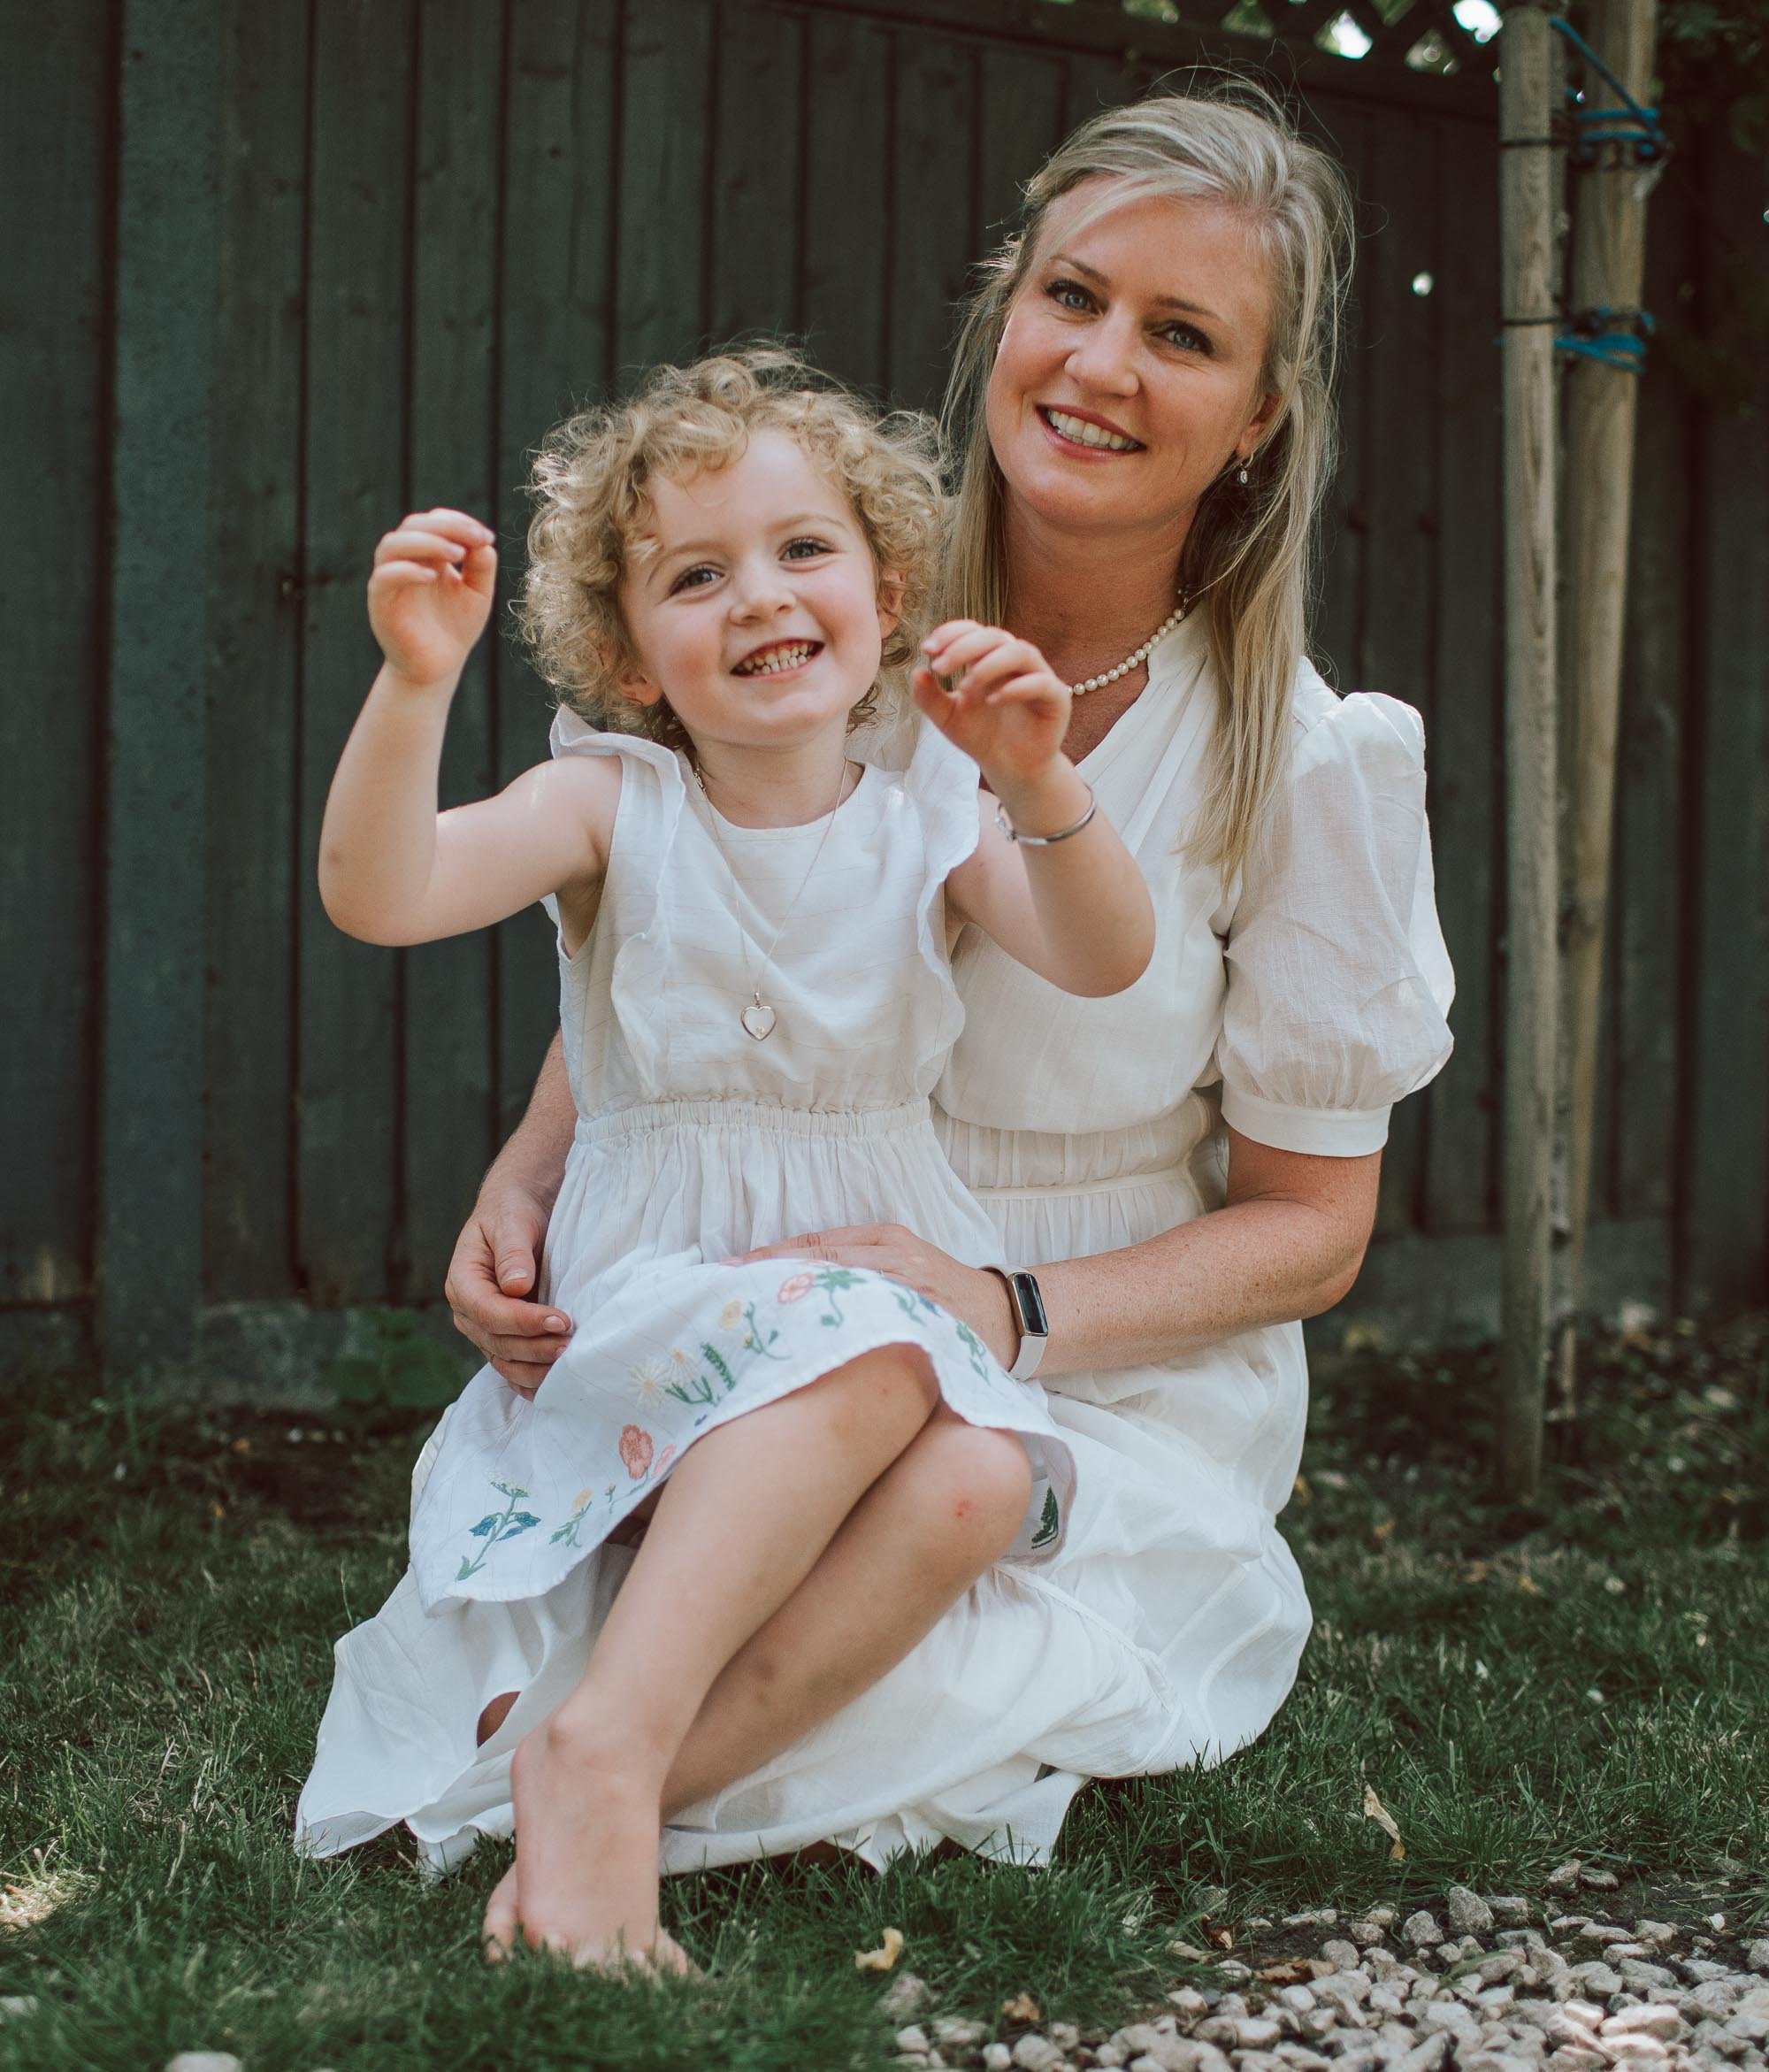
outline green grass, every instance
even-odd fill
[[[943,2010],[994,2018],[1004,1997],[1030,1990],[1049,2017],[1110,2024],[1178,1978],[1164,1945],[1193,1928],[1205,1885],[1227,1887],[1229,1922],[1319,1905],[1411,1904],[1451,1883],[1526,1892],[1566,1855],[1606,1862],[1625,1876],[1618,1912],[1664,1910],[1704,1879],[1740,1927],[1769,1913],[1769,1331],[1750,1324],[1704,1338],[1683,1331],[1595,1348],[1582,1421],[1557,1430],[1550,1497],[1528,1515],[1490,1502],[1478,1477],[1491,1370],[1482,1358],[1352,1366],[1318,1391],[1304,1488],[1285,1515],[1319,1617],[1298,1689],[1263,1741],[1214,1770],[1094,1787],[1078,1800],[1055,1868],[1035,1875],[961,1859],[901,1864],[889,1873],[754,1866],[669,1884],[667,1918],[708,1973],[692,1984],[626,1988],[532,1959],[488,1971],[475,1959],[478,1916],[503,1853],[486,1848],[454,1882],[425,1884],[394,1838],[324,1865],[295,1860],[287,1833],[340,1629],[375,1608],[401,1565],[404,1477],[419,1431],[409,1413],[358,1407],[320,1439],[261,1413],[161,1409],[97,1401],[69,1380],[16,1384],[0,1407],[0,1590],[5,1725],[0,1768],[0,1993],[34,1995],[36,2013],[0,2022],[0,2065],[142,2072],[181,2048],[232,2049],[252,2072],[337,2068],[868,2068],[890,2061],[890,2027],[851,1957],[894,1923]],[[1399,1824],[1405,1861],[1362,1809],[1368,1784]]]

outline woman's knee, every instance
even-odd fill
[[[1023,1519],[1032,1485],[1032,1470],[1024,1443],[1010,1431],[972,1425],[942,1405],[935,1413],[911,1450],[915,1463],[918,1498],[927,1508],[928,1517],[944,1521],[947,1543],[987,1561],[994,1558],[1011,1543]]]

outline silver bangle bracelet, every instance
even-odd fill
[[[1084,830],[1094,817],[1097,810],[1097,800],[1091,787],[1085,787],[1089,791],[1089,804],[1084,814],[1070,825],[1049,835],[1033,835],[1021,832],[1014,826],[1004,806],[998,804],[995,818],[998,827],[1008,840],[1024,846],[1048,847],[1065,840]]]

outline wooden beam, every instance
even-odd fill
[[[1568,366],[1564,541],[1567,576],[1561,664],[1565,893],[1561,1024],[1567,1096],[1566,1232],[1556,1298],[1563,1410],[1572,1408],[1574,1332],[1583,1298],[1583,1248],[1589,1210],[1604,941],[1607,929],[1620,685],[1639,373],[1627,367],[1578,356]],[[1637,311],[1644,281],[1645,193],[1657,173],[1638,165],[1632,139],[1604,143],[1578,180],[1572,266],[1573,311]],[[1635,101],[1649,96],[1656,32],[1656,0],[1593,0],[1589,28],[1594,50]],[[1617,105],[1614,88],[1587,65],[1585,98],[1592,110]]]
[[[218,125],[224,30],[218,0],[126,0],[122,21],[114,343],[115,418],[111,484],[112,521],[103,856],[104,911],[98,1103],[98,1339],[108,1374],[188,1357],[202,1266],[202,1091],[204,978],[205,580],[209,529]]]
[[[1557,326],[1555,205],[1559,153],[1551,139],[1558,74],[1547,12],[1532,0],[1505,13],[1500,58],[1500,211],[1503,338],[1507,915],[1503,1121],[1503,1304],[1499,1475],[1507,1494],[1528,1499],[1539,1485],[1550,1311],[1556,1048],[1558,875],[1556,848],[1556,446],[1555,339]]]

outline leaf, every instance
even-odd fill
[[[1406,1852],[1395,1821],[1383,1807],[1374,1789],[1367,1784],[1364,1791],[1363,1813],[1365,1817],[1375,1821],[1391,1839],[1393,1846],[1388,1854],[1390,1861],[1405,1861]]]
[[[857,1970],[887,1971],[893,1967],[904,1946],[905,1938],[898,1928],[887,1926],[884,1929],[881,1946],[876,1950],[855,1952],[854,1961]]]
[[[1043,2020],[1038,2002],[1028,1992],[1023,1991],[1002,2002],[999,2012],[1003,2020],[1037,2024]]]

